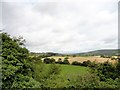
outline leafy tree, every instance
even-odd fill
[[[99,86],[99,81],[100,83],[99,78],[99,77],[94,74],[88,73],[85,74],[87,75],[80,75],[80,74],[75,77],[71,77],[68,79],[69,81],[68,85],[69,83],[68,87],[70,88],[74,87],[72,88],[85,88],[89,89],[96,88]]]
[[[44,63],[48,64],[53,63],[55,63],[55,59],[53,58],[44,58]]]
[[[64,59],[63,64],[70,64],[67,57],[65,58]]]
[[[81,63],[76,61],[72,62],[72,65],[81,65]]]
[[[82,63],[82,66],[89,66],[91,63],[91,61],[89,60],[85,61]]]
[[[27,79],[31,79],[33,81],[27,80],[30,81],[32,83],[34,83],[34,80],[32,79],[31,70],[32,70],[31,65],[30,65],[28,60],[29,52],[25,47],[24,48],[20,42],[22,41],[19,39],[17,39],[17,40],[10,37],[11,36],[6,33],[1,33],[2,35],[2,79],[3,85],[2,83],[2,88],[9,88],[9,89],[13,87],[19,88],[19,82],[16,80],[19,80],[21,77],[22,75],[22,78],[30,77]],[[22,85],[21,87],[25,87],[24,88],[28,86],[29,86],[30,83],[25,81],[24,82],[24,78],[22,83],[21,81],[21,86]],[[26,84],[22,84],[23,83],[27,83],[27,86]]]
[[[63,63],[61,58],[59,58],[57,62],[57,63],[62,64]]]
[[[116,67],[118,75],[120,75],[120,59],[118,59],[118,63]]]
[[[59,74],[61,70],[61,69],[60,65],[55,64],[51,64],[48,72],[49,75],[53,74],[56,75],[54,74]]]

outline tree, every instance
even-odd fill
[[[30,83],[36,83],[32,78],[31,71],[32,70],[31,65],[30,65],[28,60],[29,52],[25,47],[22,47],[20,43],[17,43],[17,41],[21,42],[21,41],[19,38],[16,42],[15,39],[11,38],[10,35],[9,35],[6,33],[1,33],[2,35],[2,79],[3,85],[2,83],[2,88],[15,88],[13,87],[17,88],[17,87],[19,88],[19,85],[23,85],[21,86],[20,87],[20,88],[24,87],[25,88],[29,87]],[[20,83],[19,81],[21,78],[22,80],[21,84],[18,83]],[[25,79],[24,79],[22,78],[28,78],[27,82]],[[34,84],[32,85],[34,88]],[[22,83],[27,83],[25,84]]]
[[[51,64],[49,69],[48,74],[50,75],[54,74],[52,75],[59,74],[61,70],[61,69],[60,65],[56,64]]]
[[[68,60],[68,58],[64,58],[63,64],[70,64]]]
[[[62,59],[60,57],[57,62],[60,64],[62,64]]]
[[[76,61],[72,62],[72,65],[81,65],[81,63]]]
[[[89,60],[85,61],[81,64],[84,66],[89,66],[91,63],[91,61]]]
[[[118,63],[116,67],[118,75],[120,75],[120,57],[118,60]]]
[[[56,62],[55,61],[55,59],[53,58],[44,58],[44,63],[48,64]]]

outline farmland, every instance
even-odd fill
[[[84,61],[90,60],[91,62],[95,61],[97,63],[103,63],[107,61],[114,63],[117,61],[115,60],[111,60],[111,58],[105,58],[94,56],[86,56],[88,57],[77,56],[75,57],[69,56],[68,59],[71,64],[73,61],[77,61],[82,63]],[[49,58],[53,58],[57,61],[60,57],[62,60],[66,57],[63,56],[53,56]]]

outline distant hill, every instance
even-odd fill
[[[79,53],[76,55],[108,55],[109,56],[118,55],[118,50],[120,53],[120,48],[119,50],[117,49],[105,49],[103,50],[97,50],[83,53]]]
[[[48,57],[53,56],[61,56],[65,54],[63,54],[51,52],[41,53],[32,52],[29,54],[34,55],[40,55]]]
[[[91,56],[95,55],[93,56],[105,55],[110,56],[114,56],[118,55],[118,50],[119,52],[119,56],[120,54],[120,48],[119,50],[117,49],[106,49],[102,50],[97,50],[88,52],[80,53],[67,54],[63,54],[59,53],[49,52],[41,53],[31,52],[31,55],[43,55],[48,57],[51,56],[59,56],[72,55],[77,55],[80,56],[78,55],[83,56]]]

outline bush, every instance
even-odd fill
[[[63,63],[61,58],[59,58],[57,62],[58,64],[62,64]]]
[[[106,81],[106,79],[110,79],[110,78],[115,80],[118,76],[116,66],[108,62],[106,62],[96,65],[95,71],[98,71],[96,72],[98,76],[99,76],[101,81]]]
[[[55,63],[55,59],[53,58],[45,58],[44,61],[44,63],[48,64],[53,63]]]
[[[79,65],[77,66],[81,65],[81,63],[76,61],[72,62],[72,65]]]
[[[70,64],[67,57],[65,58],[64,59],[63,64]]]
[[[61,70],[61,69],[60,65],[56,64],[51,64],[49,68],[48,74],[50,75],[55,74],[53,75],[58,74],[59,74]]]
[[[99,77],[94,74],[88,73],[85,75],[78,75],[75,77],[70,77],[69,80],[69,86],[68,84],[69,88],[73,88],[71,87],[76,88],[88,88],[86,89],[91,88],[89,89],[93,88],[97,88],[99,85],[99,81],[100,83],[99,78]]]
[[[68,60],[68,57],[65,57],[63,61],[62,61],[60,57],[56,63],[61,64],[70,64]]]
[[[29,57],[29,61],[34,62],[38,63],[36,62],[42,62],[41,57],[42,56],[32,56],[34,57]]]
[[[85,66],[89,66],[91,63],[91,61],[89,60],[85,61],[80,65]]]
[[[29,61],[28,62],[29,57],[28,57],[29,55],[29,51],[25,48],[23,44],[23,40],[20,39],[22,38],[14,39],[16,38],[11,38],[10,35],[9,35],[5,33],[1,33],[0,34],[2,34],[2,86],[3,90],[5,88],[10,89],[14,87],[15,88],[21,88],[25,87],[23,88],[34,87],[39,87],[37,83],[39,83],[33,79],[31,73],[32,75],[32,68]]]

